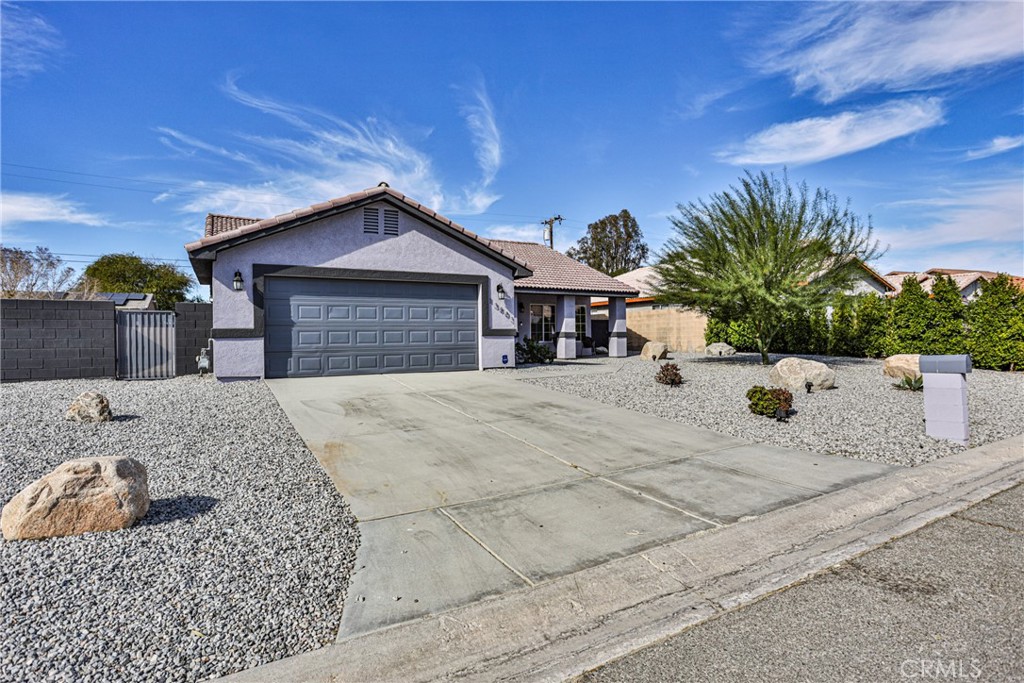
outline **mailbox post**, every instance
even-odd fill
[[[972,363],[969,355],[939,355],[931,356],[921,355],[919,363],[919,367],[923,377],[926,434],[933,438],[950,440],[966,446],[969,440],[969,429],[966,375],[972,371]]]

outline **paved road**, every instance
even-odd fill
[[[344,639],[512,591],[534,587],[561,577],[681,539],[699,531],[726,526],[891,473],[891,466],[764,445],[590,401],[486,373],[468,372],[271,380],[267,382],[286,414],[359,517],[362,539],[338,637]]]
[[[963,511],[797,585],[595,670],[582,677],[588,683],[628,681],[927,681],[939,680],[1024,681],[1024,487],[1018,486]]]

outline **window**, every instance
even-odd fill
[[[530,304],[530,337],[536,341],[552,341],[554,338],[554,309],[553,305],[534,304]]]
[[[586,321],[587,317],[586,306],[582,305],[576,306],[575,313],[575,319],[576,337],[579,341],[585,336],[587,336],[586,329]]]

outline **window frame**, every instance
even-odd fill
[[[554,305],[550,304],[534,303],[529,304],[530,324],[530,338],[535,341],[544,342],[550,342],[554,340],[554,331],[555,326]],[[534,312],[539,310],[539,314]]]
[[[583,337],[588,336],[586,331],[587,327],[587,305],[576,305],[575,310],[575,330],[577,339],[582,340]]]

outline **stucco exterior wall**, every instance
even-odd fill
[[[855,295],[866,294],[876,294],[883,297],[889,290],[868,273],[864,272],[856,279],[846,291],[847,294]]]
[[[516,330],[515,308],[508,305],[514,301],[514,285],[511,270],[472,248],[459,242],[404,211],[400,211],[399,235],[363,234],[363,212],[360,208],[236,246],[220,253],[213,265],[213,328],[218,329],[252,329],[255,322],[253,299],[253,264],[355,269],[401,273],[410,272],[488,277],[488,283],[480,294],[488,300],[480,330]],[[263,377],[263,338],[231,339],[217,338],[214,346],[215,366],[217,377]],[[509,357],[509,365],[514,364],[514,340],[512,336],[481,336],[480,355],[482,367],[502,367],[502,355]],[[236,271],[241,271],[244,283],[243,291],[234,291],[232,282]],[[496,291],[499,283],[512,295],[505,301],[498,301]],[[373,206],[391,206],[380,203]]]

